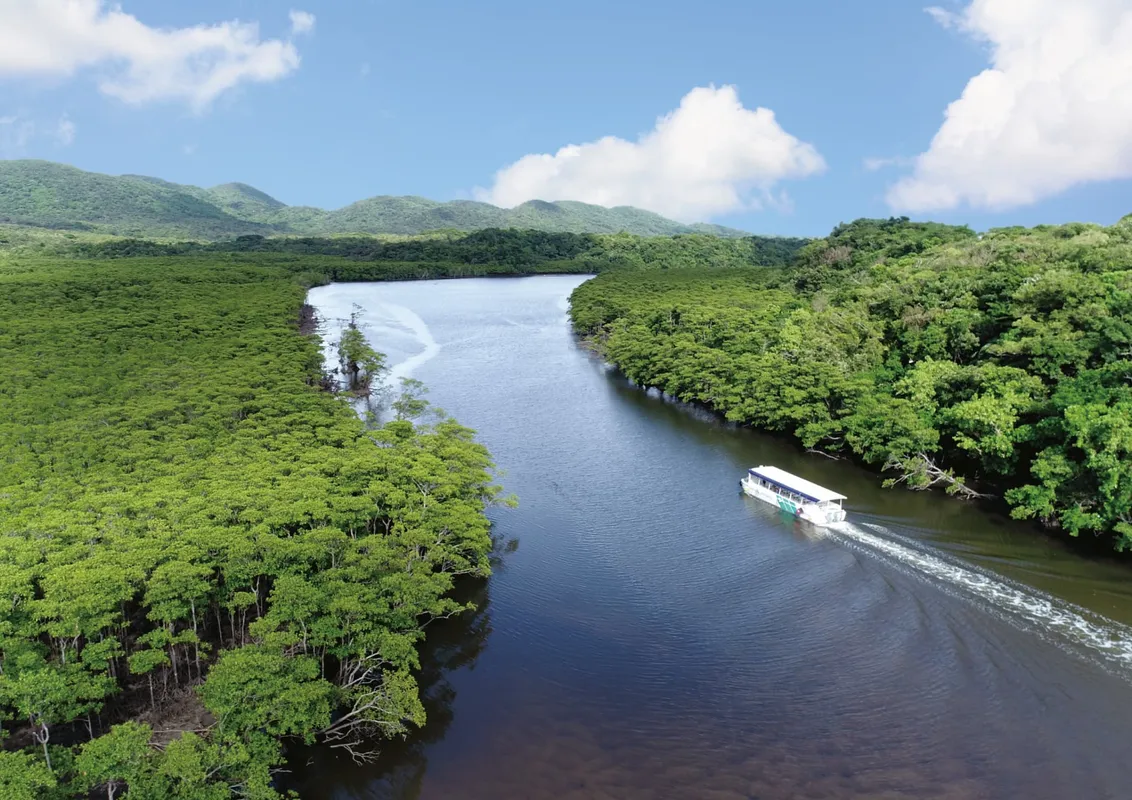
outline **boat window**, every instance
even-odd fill
[[[831,498],[821,500],[804,495],[798,491],[778,483],[756,473],[752,470],[750,474],[750,481],[758,486],[798,505],[813,504],[823,508],[842,509],[842,500]]]

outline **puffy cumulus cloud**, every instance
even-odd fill
[[[1029,204],[1085,182],[1132,177],[1132,0],[974,0],[958,14],[930,9],[933,17],[989,45],[992,66],[970,80],[960,98],[947,108],[944,122],[926,151],[917,158],[912,173],[891,187],[886,198],[894,209],[916,212],[968,206],[996,210]]]
[[[658,119],[655,128],[634,142],[610,136],[586,144],[565,146],[553,154],[530,154],[497,172],[491,189],[476,189],[476,198],[509,208],[531,199],[583,201],[605,206],[632,205],[684,221],[703,220],[715,215],[767,203],[780,204],[787,202],[772,191],[775,184],[785,179],[805,177],[822,171],[826,165],[815,148],[784,131],[769,108],[745,109],[733,86],[695,88],[682,99],[679,108]]]
[[[293,35],[299,35],[311,32],[314,28],[316,19],[314,15],[305,11],[295,10],[291,10],[289,15],[291,23],[291,30]]]
[[[277,39],[261,40],[256,23],[229,22],[163,30],[147,26],[117,6],[105,6],[102,0],[0,0],[0,77],[69,76],[84,68],[101,67],[99,85],[102,92],[134,105],[157,100],[177,100],[189,103],[195,110],[203,110],[220,94],[242,83],[272,81],[285,76],[299,67],[299,56],[292,42]],[[296,23],[296,16],[304,12],[292,12],[292,26],[297,30],[300,25],[313,26],[314,16],[307,15]]]

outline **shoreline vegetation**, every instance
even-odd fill
[[[938,488],[968,499],[995,495],[1006,502],[1015,518],[1036,520],[1050,530],[1106,538],[1117,552],[1132,549],[1132,215],[1111,227],[1080,224],[995,230],[979,235],[967,228],[896,220],[858,220],[803,248],[787,269],[638,271],[604,273],[573,291],[570,314],[575,330],[634,383],[714,410],[730,421],[794,436],[805,448],[829,457],[854,459],[887,476],[886,484],[919,490]]]
[[[0,400],[0,598],[0,695],[3,747],[0,751],[0,794],[13,800],[89,797],[275,798],[274,773],[283,765],[286,742],[329,745],[365,760],[383,740],[425,723],[417,682],[418,648],[428,621],[463,614],[469,606],[452,598],[456,581],[487,577],[492,544],[486,506],[508,502],[493,481],[491,457],[469,429],[427,407],[420,384],[407,384],[393,403],[394,418],[380,425],[360,419],[343,398],[325,389],[339,380],[326,374],[297,271],[250,261],[131,259],[98,262],[17,258],[0,264],[0,348],[5,354]],[[382,358],[359,336],[347,336],[338,354],[350,398],[364,393],[383,372]]]
[[[721,238],[703,234],[645,237],[628,234],[581,234],[509,229],[486,229],[468,233],[451,230],[416,236],[266,237],[252,234],[220,241],[164,241],[51,233],[0,226],[0,258],[6,250],[15,254],[90,260],[115,260],[135,258],[206,258],[214,261],[260,259],[279,265],[301,265],[308,270],[321,262],[323,281],[409,280],[421,277],[480,277],[495,274],[589,274],[615,269],[665,269],[688,268],[708,263],[715,267],[779,266],[787,263],[811,240],[798,238],[749,236],[740,238]]]
[[[570,297],[573,329],[635,383],[711,408],[730,420],[794,437],[815,453],[858,461],[913,489],[942,488],[961,496],[1000,495],[1018,515],[1075,536],[1095,534],[1122,551],[1132,545],[1132,229],[1131,216],[1110,227],[1077,224],[987,231],[895,219],[855,221],[820,239],[649,237],[497,230],[404,237],[242,237],[220,242],[153,241],[0,226],[0,434],[7,445],[0,463],[0,793],[13,798],[72,798],[101,795],[274,798],[287,743],[336,745],[364,760],[383,741],[423,724],[418,649],[429,621],[466,612],[451,592],[459,580],[487,577],[492,543],[485,508],[503,501],[489,455],[468,429],[428,407],[421,384],[405,382],[385,424],[357,416],[346,399],[365,394],[383,372],[383,357],[350,325],[339,347],[339,374],[326,374],[306,289],[327,282],[562,273],[597,274]]]

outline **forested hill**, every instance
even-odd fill
[[[628,233],[645,236],[702,233],[728,237],[746,236],[742,231],[707,224],[685,225],[633,207],[608,208],[576,202],[531,201],[511,209],[470,201],[439,202],[418,197],[373,196],[336,210],[289,206],[252,187],[236,182],[207,189],[172,183],[155,178],[134,175],[114,176],[88,172],[62,164],[33,160],[0,161],[0,222],[58,229],[97,231],[116,235],[173,238],[215,239],[245,234],[287,234],[320,235],[340,233],[413,234],[444,229],[471,231],[489,228],[518,228],[554,232],[589,233]]]
[[[1069,534],[1108,536],[1118,550],[1132,549],[1132,218],[1110,227],[1080,224],[992,230],[979,237],[969,229],[899,220],[858,220],[803,248],[792,269],[612,271],[578,287],[571,300],[572,322],[634,381],[713,408],[735,421],[795,435],[803,445],[834,457],[858,460],[913,488],[943,487],[963,495],[989,494],[1006,500],[1016,517],[1037,520]]]

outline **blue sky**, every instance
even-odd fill
[[[101,172],[146,174],[204,186],[236,180],[254,185],[289,204],[334,208],[376,193],[519,201],[529,192],[569,194],[545,199],[626,199],[684,219],[704,218],[761,233],[821,235],[842,220],[894,214],[986,227],[1077,220],[1111,223],[1132,210],[1132,116],[1111,111],[1132,88],[1127,77],[1095,79],[1131,43],[1110,33],[1132,25],[1132,3],[1113,0],[1076,0],[1070,13],[1048,0],[978,0],[950,3],[929,13],[919,1],[733,0],[544,3],[510,0],[473,4],[448,0],[324,2],[122,0],[120,26],[95,29],[80,47],[73,31],[55,31],[54,0],[0,1],[0,156],[46,158]],[[266,77],[241,79],[222,92],[182,86],[205,78],[155,56],[128,37],[237,20],[259,23],[257,44],[275,41]],[[636,144],[687,96],[694,97],[675,132]],[[1064,67],[1041,46],[1078,23],[1084,40],[1065,44]],[[5,57],[4,27],[44,50]],[[585,148],[569,159],[552,157],[564,146],[590,144],[610,135],[627,141]],[[944,144],[931,148],[948,106],[962,96]],[[314,15],[313,29],[293,31],[292,9]],[[999,69],[1001,81],[970,82],[991,65]],[[110,6],[84,0],[96,22]],[[1092,73],[1078,76],[1082,56],[1094,59]],[[752,113],[759,107],[774,111],[773,123]],[[867,159],[895,160],[870,170]],[[515,164],[530,153],[549,156]]]

